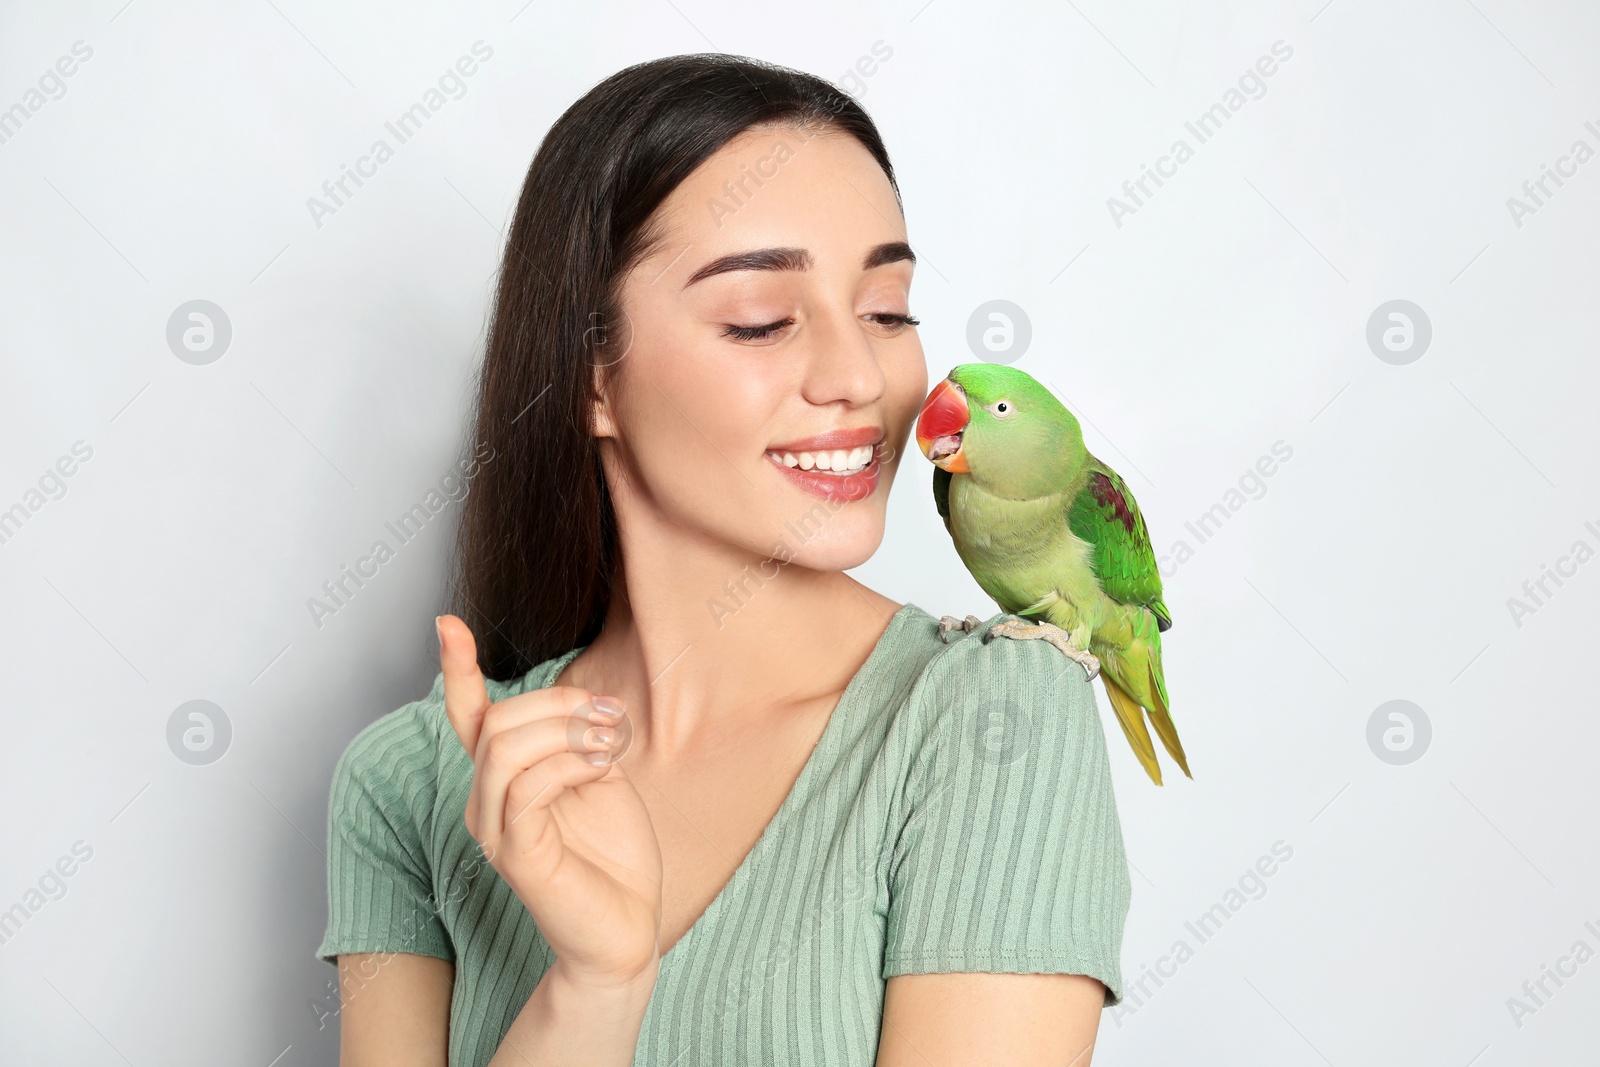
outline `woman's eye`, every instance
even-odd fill
[[[768,338],[779,330],[795,323],[791,317],[768,324],[753,326],[725,325],[722,335],[742,341],[754,341]],[[894,332],[898,332],[908,326],[920,325],[920,320],[909,314],[887,313],[873,313],[867,316]]]
[[[792,324],[793,319],[786,319],[764,325],[750,326],[727,325],[723,332],[724,336],[746,341],[760,340],[768,337],[780,328]]]
[[[887,313],[873,313],[867,317],[879,320],[881,325],[888,327],[897,332],[907,326],[913,326],[920,325],[920,320],[909,314]]]

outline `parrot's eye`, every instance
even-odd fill
[[[1002,399],[996,402],[991,408],[992,412],[998,417],[1003,418],[1009,417],[1013,413],[1014,409],[1013,405],[1007,400]]]

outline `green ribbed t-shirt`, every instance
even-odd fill
[[[1046,642],[960,635],[941,643],[935,617],[910,602],[896,612],[863,666],[851,680],[778,812],[705,912],[661,959],[634,1064],[733,1067],[761,1064],[871,1067],[877,1054],[886,979],[898,974],[968,972],[1087,974],[1105,983],[1107,1007],[1121,1001],[1120,947],[1132,890],[1101,723],[1085,672]],[[486,1065],[554,957],[525,907],[488,863],[463,823],[473,766],[444,713],[442,675],[427,697],[386,714],[359,732],[336,765],[329,810],[329,920],[317,956],[330,962],[345,953],[402,952],[435,956],[455,963],[448,1052],[451,1067]],[[487,681],[492,701],[548,685],[581,650],[581,645],[506,683]]]

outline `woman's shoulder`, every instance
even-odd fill
[[[953,631],[949,645],[928,658],[900,715],[904,722],[903,774],[890,821],[892,847],[885,865],[889,896],[882,975],[959,972],[1088,974],[1106,984],[1108,1006],[1121,1001],[1120,947],[1132,890],[1105,741],[1095,699],[1082,667],[1045,640],[1025,635],[984,637],[1003,615],[994,615],[969,632]]]
[[[383,714],[360,729],[348,743],[337,762],[334,775],[334,797],[355,785],[383,803],[401,799],[400,794],[430,784],[440,750],[439,726],[443,721],[442,677],[428,696],[406,703]]]
[[[908,605],[913,639],[906,652],[917,672],[903,711],[912,720],[904,725],[926,731],[943,731],[953,718],[984,708],[1003,712],[1009,708],[1036,709],[1046,705],[1059,705],[1080,716],[1097,714],[1092,690],[1082,668],[1044,639],[996,637],[985,639],[992,626],[1014,616],[1001,612],[986,618],[969,631],[952,628],[946,641],[938,635],[939,619],[914,604]]]

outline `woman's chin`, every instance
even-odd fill
[[[842,509],[831,515],[808,515],[785,523],[773,536],[772,558],[787,565],[797,565],[815,570],[847,570],[861,565],[871,558],[881,544],[884,534],[883,514],[880,509],[861,509],[854,514],[849,514],[850,509]]]

